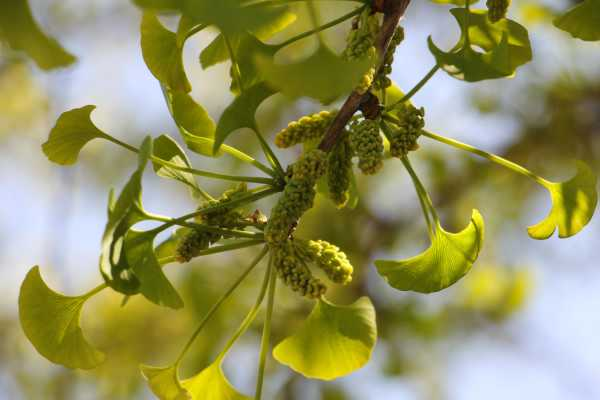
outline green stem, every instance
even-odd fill
[[[103,290],[108,287],[105,283],[103,284],[101,284],[89,291],[83,295],[81,297],[85,300],[89,299]]]
[[[270,264],[271,268],[270,275],[269,294],[267,306],[267,312],[263,327],[263,332],[261,342],[261,346],[259,358],[259,364],[255,396],[255,400],[260,400],[262,396],[262,391],[264,379],[264,374],[266,363],[266,357],[269,347],[270,339],[271,323],[273,311],[277,276],[275,269],[272,265],[272,259],[270,259]]]
[[[419,179],[411,164],[407,157],[402,157],[401,159],[412,180],[418,195],[428,227],[428,231],[431,239],[433,239],[434,232],[434,228],[429,218],[428,209],[436,225],[436,227],[440,225],[439,218],[431,200],[426,190]]]
[[[204,327],[220,307],[230,296],[259,263],[268,251],[268,247],[265,246],[259,255],[254,259],[250,265],[242,274],[216,302],[211,308],[203,319],[186,344],[175,362],[176,367],[180,364],[183,358]]]
[[[245,241],[241,241],[226,245],[216,246],[199,252],[195,258],[210,255],[217,254],[250,247],[255,246],[260,244],[264,244],[264,240],[247,240]],[[175,257],[171,257],[173,258],[172,262],[176,261]],[[160,259],[159,262],[164,259]],[[172,258],[170,257],[164,257],[167,258]]]
[[[496,155],[482,150],[470,145],[445,137],[433,133],[425,130],[422,130],[422,135],[464,151],[472,153],[496,163],[525,176],[533,180],[537,183],[547,188],[552,184],[550,182],[535,174],[529,170],[515,163]]]
[[[267,159],[272,166],[278,173],[280,178],[281,177],[285,176],[285,173],[278,158],[276,156],[272,149],[262,135],[255,123],[253,129],[259,141],[264,154]]]
[[[272,267],[273,266],[269,265],[266,271],[260,291],[254,305],[246,316],[241,324],[238,329],[232,337],[227,343],[222,351],[217,358],[217,362],[222,362],[222,361],[228,352],[238,339],[244,334],[256,317],[264,299],[266,293],[270,278],[270,272]]]
[[[362,6],[349,13],[318,27],[293,37],[277,45],[277,48],[280,49],[285,47],[305,38],[335,26],[359,14],[363,11],[366,6]]]
[[[320,17],[317,9],[315,8],[313,0],[307,0],[306,5],[312,22],[315,27],[315,30],[319,25],[319,21]],[[317,37],[320,44],[324,44],[324,38],[323,34],[321,30],[320,29],[317,33]]]
[[[411,99],[414,95],[422,89],[425,85],[437,72],[441,68],[436,64],[415,86],[398,101],[391,105],[386,107],[386,110],[392,109],[399,104],[404,103]]]
[[[233,48],[229,39],[227,35],[223,34],[223,36],[230,58],[232,65],[232,72],[233,78],[241,94],[244,89],[242,85],[241,72]]]

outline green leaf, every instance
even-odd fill
[[[220,360],[214,363],[205,369],[199,374],[182,382],[182,386],[190,392],[193,400],[251,400],[251,398],[240,393],[232,386],[223,373]]]
[[[19,298],[19,317],[24,333],[39,353],[50,361],[69,368],[90,369],[95,367],[104,361],[105,356],[90,345],[85,338],[79,325],[81,311],[85,302],[93,293],[77,297],[69,297],[55,292],[46,285],[40,274],[39,267],[35,266],[30,270],[21,286]]]
[[[273,349],[273,355],[276,360],[307,377],[325,380],[331,380],[351,373],[364,366],[369,360],[377,338],[377,331],[374,307],[368,297],[362,297],[354,303],[348,306],[341,306],[330,303],[323,299],[318,301],[310,315],[297,332],[280,343]]]
[[[261,70],[257,68],[256,63],[257,56],[266,59],[272,59],[279,49],[277,45],[267,45],[252,35],[248,34],[242,34],[236,41],[235,51],[237,64],[240,72],[242,85],[244,90],[253,86],[264,80],[264,76]],[[231,86],[232,91],[237,94],[241,92],[239,86],[238,88],[234,79]]]
[[[432,2],[440,4],[451,4],[459,6],[465,6],[466,2],[465,0],[431,0]],[[470,0],[469,3],[471,5],[476,3],[480,0]]]
[[[220,147],[229,135],[234,131],[238,129],[245,128],[256,129],[256,121],[255,114],[261,103],[276,92],[264,83],[260,83],[250,88],[234,99],[232,103],[225,109],[217,125],[213,150],[214,154],[218,151]]]
[[[4,40],[15,50],[23,51],[36,62],[39,67],[46,70],[67,66],[76,61],[76,58],[65,50],[56,40],[46,35],[40,28],[33,17],[27,0],[0,1],[0,39]]]
[[[597,177],[595,173],[584,163],[579,161],[577,164],[577,174],[571,179],[562,183],[557,183],[549,182],[547,188],[551,194],[552,204],[552,209],[548,215],[544,220],[537,224],[528,228],[528,232],[531,237],[535,239],[546,239],[552,236],[558,226],[559,238],[565,238],[570,237],[578,233],[591,219],[594,213],[597,203],[598,198],[596,189]]]
[[[257,65],[269,84],[278,89],[283,93],[294,98],[305,96],[319,100],[324,104],[329,104],[341,96],[350,92],[357,86],[361,78],[373,64],[373,60],[369,58],[353,61],[347,61],[336,55],[322,44],[313,55],[302,61],[288,64],[278,64],[271,58],[257,56]]]
[[[178,126],[184,140],[189,149],[199,154],[207,156],[213,156],[214,139],[216,127],[214,122],[205,109],[192,98],[189,94],[182,92],[175,92],[171,94],[171,103],[173,118]],[[207,140],[196,140],[199,138],[209,139]]]
[[[507,77],[513,76],[518,67],[532,60],[532,52],[527,30],[523,26],[512,20],[504,19],[496,23],[491,23],[487,17],[487,11],[481,10],[471,10],[468,15],[464,8],[455,8],[450,11],[456,19],[462,31],[461,39],[455,48],[459,48],[458,51],[444,52],[435,45],[429,36],[428,41],[429,48],[440,67],[453,77],[470,82]],[[466,45],[467,23],[470,46]],[[473,46],[484,51],[473,50]]]
[[[139,7],[144,9],[148,9],[156,11],[173,11],[178,10],[179,6],[179,0],[132,0],[135,5]]]
[[[181,384],[178,377],[177,365],[163,368],[144,365],[141,365],[140,368],[143,376],[147,380],[152,391],[160,400],[191,400],[193,399],[190,394]]]
[[[185,153],[176,141],[167,135],[162,135],[155,139],[153,145],[153,153],[154,157],[164,160],[182,167],[190,168],[190,163]],[[179,170],[153,162],[153,168],[157,175],[165,178],[177,180],[188,186],[194,198],[201,197],[197,183],[193,174]]]
[[[142,232],[130,229],[124,238],[123,247],[127,263],[140,283],[139,290],[147,299],[158,305],[165,306],[176,309],[183,307],[183,302],[175,289],[165,275],[158,260],[155,255],[153,243],[158,232],[154,231]]]
[[[144,60],[148,68],[157,79],[171,89],[175,91],[181,91],[188,92],[192,89],[186,76],[182,59],[182,48],[177,45],[177,34],[164,28],[154,13],[150,12],[145,12],[142,19],[141,28],[141,46]]]
[[[71,165],[76,162],[82,148],[90,141],[97,138],[108,138],[108,135],[103,132],[96,127],[91,120],[90,115],[95,108],[92,104],[84,107],[71,110],[63,113],[58,119],[55,125],[52,129],[47,140],[42,146],[43,151],[50,161],[63,165]]]
[[[469,271],[479,255],[484,239],[484,220],[477,210],[473,210],[470,224],[465,229],[458,233],[448,233],[438,224],[430,247],[420,255],[401,261],[394,261],[376,260],[375,264],[380,275],[393,287],[399,290],[426,293],[436,292],[445,289],[458,281]]]
[[[149,136],[144,141],[140,149],[138,167],[127,182],[116,201],[114,200],[112,190],[109,197],[108,216],[108,221],[105,228],[101,244],[100,271],[107,285],[119,292],[128,295],[138,294],[140,283],[127,262],[122,243],[125,235],[132,226],[141,221],[147,219],[141,200],[142,188],[142,177],[147,163],[152,153],[152,140]]]
[[[569,33],[574,37],[587,41],[596,41],[600,40],[600,0],[585,0],[577,4],[565,13],[554,20],[554,26]]]

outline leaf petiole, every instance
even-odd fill
[[[255,394],[255,400],[260,400],[262,396],[262,391],[264,379],[264,374],[266,362],[266,357],[269,347],[270,339],[271,323],[273,311],[275,294],[277,273],[272,264],[272,257],[269,261],[270,269],[270,273],[269,294],[267,306],[267,311],[263,327],[259,360],[259,364]]]
[[[400,104],[408,101],[418,92],[423,88],[426,84],[439,70],[440,66],[436,64],[414,87],[399,100],[391,105],[387,106],[386,110],[394,109],[393,108]]]

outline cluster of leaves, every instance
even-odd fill
[[[429,37],[428,46],[437,63],[406,96],[388,80],[394,50],[404,36],[381,28],[394,9],[410,2],[389,0],[382,9],[366,0],[349,14],[274,45],[266,40],[290,25],[296,17],[287,1],[199,0],[134,1],[144,10],[141,25],[141,48],[148,69],[160,83],[169,110],[188,150],[206,157],[232,156],[261,172],[265,176],[237,176],[193,168],[183,148],[171,136],[148,137],[136,148],[99,129],[91,120],[92,105],[65,112],[60,116],[42,149],[51,161],[63,165],[74,164],[86,143],[101,138],[138,155],[138,165],[119,194],[109,193],[108,219],[102,240],[99,267],[104,283],[82,296],[68,297],[55,292],[44,283],[37,266],[31,269],[20,290],[19,307],[23,330],[36,349],[49,360],[70,368],[92,369],[105,359],[85,338],[78,322],[85,301],[108,287],[128,298],[140,294],[157,305],[178,309],[184,302],[162,269],[168,263],[254,246],[264,246],[257,256],[211,308],[175,361],[167,367],[140,367],[153,392],[161,399],[247,399],[231,385],[221,369],[222,361],[239,337],[249,328],[267,296],[267,314],[264,322],[255,399],[260,399],[274,307],[277,275],[293,288],[316,299],[313,311],[294,334],[280,342],[273,350],[274,359],[308,377],[327,380],[347,375],[366,364],[378,339],[374,307],[367,297],[348,305],[336,305],[324,297],[324,286],[317,285],[303,263],[309,260],[320,266],[335,283],[347,284],[353,269],[344,254],[333,244],[294,238],[294,229],[319,192],[331,198],[338,207],[354,207],[358,198],[353,180],[353,157],[358,155],[358,167],[366,174],[378,173],[386,162],[400,161],[410,175],[421,204],[432,244],[424,253],[405,260],[376,260],[377,271],[394,289],[424,293],[441,291],[468,274],[483,247],[484,221],[475,209],[466,228],[455,234],[444,229],[431,200],[408,159],[408,151],[417,150],[416,139],[423,136],[475,154],[528,177],[551,192],[552,208],[546,219],[528,229],[530,237],[546,240],[558,228],[559,238],[577,234],[590,220],[597,204],[596,177],[590,168],[578,161],[576,177],[562,183],[551,182],[503,158],[425,130],[424,112],[411,105],[410,99],[440,69],[455,78],[471,82],[508,77],[533,58],[526,27],[505,17],[508,2],[487,2],[494,10],[470,9],[478,1],[436,0],[461,6],[450,10],[462,33],[457,45],[444,52]],[[180,380],[178,374],[180,363],[210,318],[266,256],[269,260],[256,302],[213,363],[190,379]],[[278,92],[295,99],[308,97],[327,105],[345,95],[362,96],[360,116],[345,103],[339,112],[318,114],[287,128],[295,138],[275,143],[304,144],[304,155],[286,171],[258,127],[255,115],[260,104]],[[186,40],[207,27],[215,27],[220,33],[199,55],[203,69],[230,59],[233,100],[216,123],[190,95],[191,87],[183,67],[182,54]],[[13,48],[27,52],[43,69],[67,65],[75,59],[37,28],[25,0],[0,6],[0,34]],[[142,179],[149,162],[158,176],[183,183],[201,204],[195,211],[177,218],[150,213],[142,204]],[[597,19],[600,2],[587,0],[556,20],[556,26],[584,40],[599,40]],[[252,129],[263,151],[266,164],[223,142],[240,128]],[[357,24],[350,29],[348,47],[340,54],[328,47],[321,31],[358,16]],[[311,56],[284,64],[274,60],[279,51],[314,34],[319,45]],[[254,185],[216,199],[199,186],[195,176]],[[279,192],[283,192],[267,221],[244,208]],[[164,12],[180,15],[176,33],[164,28],[157,15]],[[163,243],[155,245],[156,236],[177,225],[181,228]],[[158,221],[158,227],[141,232],[134,228],[140,221]],[[309,257],[295,249],[303,243],[315,252]],[[318,19],[314,3],[306,2],[314,21]],[[332,137],[337,138],[332,148],[323,144]],[[379,40],[387,45],[376,49]],[[373,102],[375,107],[361,107]]]

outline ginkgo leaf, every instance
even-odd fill
[[[174,11],[178,9],[179,5],[179,0],[132,0],[134,4],[141,8],[154,10],[159,11]]]
[[[549,182],[546,187],[550,193],[552,201],[552,209],[546,218],[539,223],[528,228],[528,232],[531,237],[535,239],[546,239],[552,236],[558,226],[558,234],[560,238],[566,238],[575,235],[584,228],[591,219],[595,211],[598,199],[596,187],[597,177],[595,173],[583,162],[577,162],[577,174],[571,179],[562,183],[557,183]]]
[[[164,160],[181,167],[190,167],[190,162],[183,150],[176,141],[167,135],[162,135],[154,140],[153,147],[153,153],[154,157]],[[195,178],[193,174],[163,165],[153,161],[153,168],[157,175],[165,178],[177,180],[188,186],[192,195],[196,198],[200,197],[198,186]]]
[[[414,257],[400,261],[375,260],[375,264],[380,275],[393,287],[399,290],[427,293],[435,292],[445,289],[458,281],[469,271],[479,255],[484,239],[484,221],[478,210],[473,210],[470,224],[465,229],[458,233],[448,233],[438,224],[430,247],[424,252]]]
[[[142,177],[147,163],[152,153],[152,140],[149,136],[143,141],[140,151],[137,169],[131,176],[116,200],[114,199],[112,190],[109,197],[108,216],[108,221],[104,231],[101,244],[100,271],[107,285],[119,292],[128,295],[139,294],[139,281],[127,263],[122,244],[124,236],[131,227],[141,221],[147,219],[141,202],[142,186]]]
[[[90,141],[97,138],[106,138],[109,136],[97,128],[93,123],[90,116],[92,112],[96,107],[93,105],[88,105],[81,108],[74,109],[63,113],[58,119],[55,125],[52,129],[47,140],[42,146],[43,151],[50,161],[63,165],[70,165],[76,162],[82,148]]]
[[[171,89],[175,91],[180,91],[189,92],[191,87],[184,70],[182,58],[182,49],[178,46],[176,34],[168,30],[161,24],[156,15],[150,12],[145,12],[142,19],[141,28],[141,46],[144,60],[148,68],[157,79]]]
[[[554,26],[569,33],[574,37],[587,41],[596,41],[600,40],[600,0],[585,0],[577,4],[565,13],[554,20]]]
[[[295,334],[285,339],[274,348],[273,355],[276,360],[307,377],[325,380],[330,380],[347,375],[364,366],[369,360],[377,339],[377,331],[374,307],[369,298],[363,297],[347,307],[333,304],[323,299],[318,301],[311,313],[306,320]]]
[[[251,398],[242,394],[235,389],[228,380],[223,373],[220,360],[214,363],[205,369],[199,374],[189,379],[182,381],[182,386],[190,392],[193,400],[251,400]]]
[[[450,10],[456,19],[462,32],[461,39],[457,46],[458,51],[444,52],[435,45],[429,36],[428,41],[429,48],[441,68],[455,78],[471,82],[512,76],[518,67],[532,60],[532,52],[527,30],[523,26],[512,20],[504,19],[492,24],[487,17],[487,11],[481,10],[472,10],[468,12],[463,7]],[[470,45],[465,45],[467,24]],[[473,49],[477,48],[484,52]]]
[[[152,391],[160,400],[194,400],[191,395],[181,384],[178,377],[177,367],[176,365],[162,368],[144,365],[140,365],[140,369],[145,379],[147,380]]]
[[[140,293],[149,300],[158,305],[165,306],[176,309],[183,307],[183,302],[176,290],[165,275],[159,262],[155,255],[153,243],[157,233],[153,231],[141,232],[131,228],[124,237],[123,248],[127,263],[139,281],[139,289]]]
[[[0,38],[6,41],[15,50],[19,50],[23,51],[36,62],[39,67],[46,70],[67,66],[76,61],[76,58],[65,50],[56,40],[46,35],[40,28],[33,17],[27,0],[0,1]]]
[[[79,324],[81,311],[85,302],[92,294],[76,297],[69,297],[55,292],[46,285],[40,274],[39,267],[35,266],[30,270],[22,284],[19,296],[19,314],[21,325],[26,336],[41,355],[53,362],[69,368],[91,369],[103,362],[105,355],[90,345],[84,336]]]
[[[286,64],[275,63],[272,58],[262,57],[257,57],[257,65],[268,83],[290,97],[309,97],[319,100],[324,104],[328,104],[345,94],[347,94],[357,86],[361,78],[373,64],[373,60],[367,57],[361,60],[347,61],[338,56],[322,44],[315,53],[302,61]]]
[[[256,129],[256,121],[255,114],[261,103],[276,92],[264,83],[260,83],[250,88],[234,99],[232,103],[225,109],[217,125],[213,150],[216,154],[221,145],[230,134],[237,129],[245,128]]]
[[[199,154],[207,156],[213,156],[213,151],[214,139],[216,127],[215,123],[204,108],[193,99],[189,94],[182,92],[176,92],[171,94],[171,103],[173,118],[178,126],[184,140],[189,149]],[[197,138],[202,138],[211,139],[205,141],[193,140]]]

